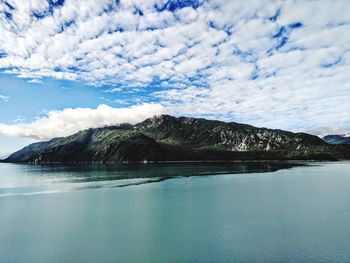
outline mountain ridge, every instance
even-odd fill
[[[327,135],[322,138],[324,141],[330,144],[350,144],[350,134],[346,134],[340,135],[333,134],[331,135]]]
[[[154,162],[175,161],[223,161],[246,160],[333,160],[350,158],[348,147],[330,145],[316,136],[304,133],[294,133],[277,129],[259,128],[246,124],[231,122],[225,122],[200,118],[178,117],[167,115],[160,115],[145,120],[134,125],[124,124],[100,128],[88,129],[63,138],[55,138],[49,141],[36,143],[27,146],[9,156],[4,162],[38,163],[67,162],[135,162],[150,161]]]

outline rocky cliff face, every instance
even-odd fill
[[[162,116],[149,119],[135,126],[135,128],[152,137],[156,137],[157,140],[170,143],[180,143],[197,147],[212,147],[229,151],[279,151],[283,150],[292,151],[312,151],[315,146],[327,148],[327,145],[318,137],[303,133],[293,133],[285,131],[262,128],[258,128],[249,125],[234,123],[228,123],[195,118],[177,118],[170,116],[164,115]]]
[[[36,163],[49,162],[109,162],[132,161],[194,161],[272,159],[303,159],[332,160],[340,158],[349,158],[350,149],[327,144],[318,137],[303,133],[293,133],[285,131],[254,127],[249,125],[234,123],[227,123],[218,121],[195,118],[175,117],[166,115],[151,118],[135,125],[125,125],[86,130],[64,138],[58,138],[47,142],[32,144],[11,155],[6,161],[11,162],[32,162]]]

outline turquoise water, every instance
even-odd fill
[[[350,162],[335,162],[304,165],[273,163],[202,164],[138,165],[113,165],[37,166],[0,164],[0,262],[184,262],[350,262]]]

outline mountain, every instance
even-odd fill
[[[56,138],[46,142],[34,143],[9,156],[5,161],[10,162],[40,163],[51,162],[108,162],[141,161],[220,161],[243,160],[294,160],[298,159],[307,160],[332,160],[350,158],[350,150],[346,147],[328,144],[316,136],[303,133],[294,133],[285,131],[254,127],[249,125],[232,122],[228,123],[219,121],[184,117],[177,118],[169,115],[161,115],[144,121],[135,125],[126,124],[115,126],[85,130],[64,138]]]
[[[4,155],[0,156],[0,160],[2,160],[7,158],[11,155],[9,154]]]
[[[347,134],[343,135],[328,135],[323,137],[323,140],[328,143],[331,144],[350,144],[350,134]]]

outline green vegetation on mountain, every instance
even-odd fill
[[[40,163],[51,162],[113,162],[136,161],[220,161],[243,160],[324,160],[350,159],[350,151],[348,147],[328,144],[316,136],[303,133],[294,133],[285,131],[254,127],[249,125],[209,120],[197,118],[174,117],[167,115],[162,115],[145,120],[135,125],[125,124],[116,126],[85,130],[64,138],[57,138],[46,142],[34,143],[11,155],[4,161],[11,162]]]

